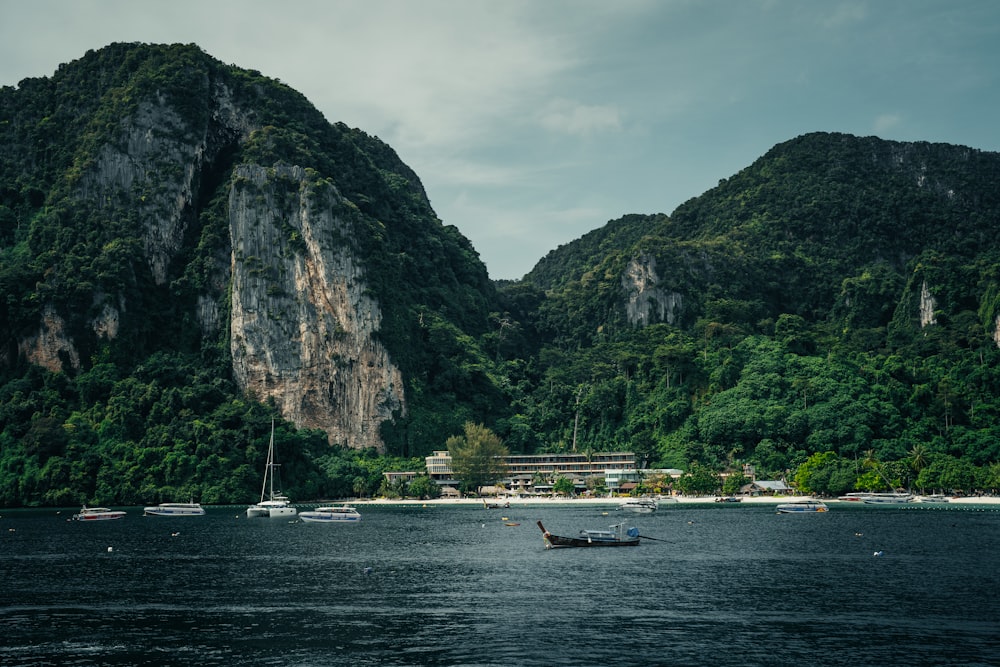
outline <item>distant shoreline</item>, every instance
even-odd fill
[[[434,505],[457,506],[461,505],[480,506],[487,504],[497,509],[504,509],[503,505],[509,503],[510,507],[546,505],[602,505],[616,507],[627,498],[582,498],[512,497],[510,498],[441,498],[424,500],[412,499],[361,499],[350,501],[337,501],[355,505]],[[723,503],[716,500],[725,496],[680,496],[669,499],[658,499],[662,507],[677,504],[701,504],[716,503],[720,505],[755,504],[774,504],[814,497],[805,495],[801,496],[754,496],[740,497],[740,503]],[[961,505],[1000,504],[1000,496],[973,496],[967,497],[951,498],[948,503],[935,503],[936,506]],[[826,503],[841,505],[862,504],[855,501],[841,501],[836,499],[818,498]],[[918,506],[926,503],[912,502],[904,506]]]

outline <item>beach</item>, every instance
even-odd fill
[[[629,497],[562,497],[513,496],[509,497],[480,497],[421,499],[359,499],[350,502],[355,505],[444,505],[448,506],[471,505],[486,505],[499,509],[507,504],[511,507],[549,505],[576,505],[617,506]],[[740,502],[722,502],[723,496],[676,496],[668,498],[653,498],[662,504],[696,504],[717,503],[721,505],[752,504],[775,504],[807,499],[816,499],[832,505],[853,505],[858,501],[843,501],[833,498],[825,498],[806,495],[763,495],[761,496],[736,496]],[[960,505],[1000,505],[1000,496],[950,497],[947,503],[933,503],[937,506]],[[922,505],[921,496],[915,495],[913,502],[901,504],[908,506]]]

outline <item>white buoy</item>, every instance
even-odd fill
[[[877,551],[873,553],[873,556],[878,557],[883,555],[883,551]]]
[[[110,553],[113,552],[113,547],[109,546],[106,551]]]

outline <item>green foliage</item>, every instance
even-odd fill
[[[280,424],[277,432],[289,494],[296,499],[414,493],[382,485],[389,466],[419,470],[421,456],[455,438],[456,451],[486,442],[523,452],[634,450],[643,465],[686,468],[681,486],[699,494],[717,490],[716,472],[751,463],[768,478],[801,474],[800,485],[818,493],[915,484],[951,490],[993,484],[1000,459],[1000,353],[994,340],[1000,309],[1000,259],[994,237],[1000,217],[999,156],[956,146],[892,142],[834,134],[810,134],[776,146],[753,164],[668,215],[627,215],[551,252],[521,281],[493,284],[470,242],[435,216],[419,179],[389,146],[359,130],[329,122],[297,92],[256,72],[223,65],[192,45],[114,44],[61,67],[54,75],[0,89],[0,497],[0,505],[147,502],[192,497],[208,502],[245,502],[255,496],[273,409],[239,393],[231,378],[227,271],[231,261],[228,201],[237,165],[300,165],[308,175],[312,204],[323,204],[342,224],[333,244],[349,247],[363,269],[364,285],[381,310],[380,340],[403,375],[407,409],[381,428],[388,457],[330,447],[324,435]],[[163,111],[155,137],[177,151],[152,163],[150,181],[101,189],[101,156],[127,150],[129,119]],[[191,190],[181,236],[160,277],[151,267],[149,244],[176,193]],[[71,342],[60,349],[63,372],[44,370],[27,356],[42,337]],[[307,244],[294,227],[278,222],[287,252],[302,254]],[[274,192],[277,209],[286,213],[299,201],[292,182]],[[472,467],[467,484],[480,485],[496,477]],[[214,313],[219,326],[207,326],[204,312]]]
[[[716,493],[720,488],[720,481],[718,475],[709,468],[693,462],[688,471],[683,474],[676,482],[677,487],[684,495],[707,495]]]
[[[483,425],[467,422],[462,436],[452,436],[445,443],[452,460],[451,466],[455,477],[467,490],[477,491],[482,486],[493,484],[503,478],[507,469],[504,459],[509,453],[500,438]]]
[[[575,495],[575,486],[572,480],[564,476],[560,476],[554,481],[552,489],[555,494],[563,496],[571,496]]]
[[[440,497],[441,493],[441,486],[426,475],[417,475],[409,484],[407,490],[407,495],[423,499],[432,499]]]

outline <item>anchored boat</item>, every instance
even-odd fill
[[[270,440],[264,476],[261,499],[258,503],[247,508],[246,512],[247,518],[262,517],[279,518],[294,517],[298,511],[292,506],[290,500],[279,491],[275,491],[275,478],[279,464],[275,463],[274,448],[274,423],[272,419]]]
[[[540,519],[537,523],[543,534],[543,540],[547,549],[557,548],[580,547],[639,546],[640,538],[638,529],[634,527],[626,529],[624,523],[614,525],[608,530],[581,530],[577,537],[566,537],[554,535],[545,529]]]

